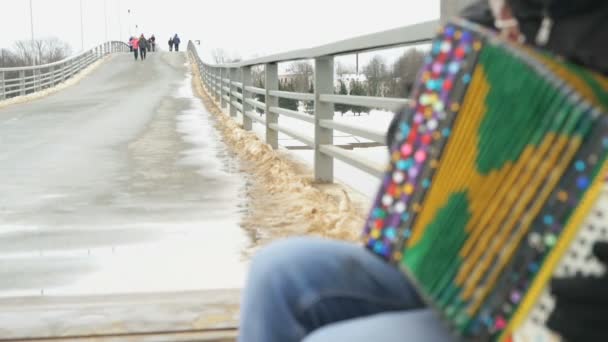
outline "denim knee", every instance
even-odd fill
[[[256,253],[252,259],[250,269],[250,275],[267,277],[271,274],[275,275],[283,273],[283,271],[291,268],[296,262],[302,262],[302,258],[305,253],[302,249],[306,244],[311,243],[313,239],[305,238],[289,238],[273,242]]]

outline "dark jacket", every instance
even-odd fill
[[[139,41],[139,48],[142,49],[146,49],[148,48],[148,44],[149,44],[145,38],[140,38]]]
[[[542,48],[562,56],[571,61],[604,74],[608,76],[608,1],[604,0],[507,0],[520,26],[520,31],[525,35],[527,43],[534,44],[544,16],[550,17],[553,22],[552,27],[547,45]],[[461,16],[485,26],[494,28],[494,22],[487,0],[482,0],[462,11]]]
[[[534,44],[543,18],[547,15],[551,17],[553,21],[552,29],[546,46],[541,47],[562,56],[570,61],[601,73],[608,76],[608,1],[604,0],[507,0],[513,12],[519,23],[521,33],[525,35],[527,43]],[[494,24],[494,19],[487,0],[481,0],[466,8],[460,13],[461,17],[487,27],[495,29]],[[399,115],[395,115],[389,127],[387,135],[387,143],[390,147],[399,121]]]

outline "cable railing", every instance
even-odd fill
[[[265,126],[265,139],[274,149],[278,148],[278,134],[282,133],[314,149],[314,176],[316,181],[325,182],[332,182],[334,177],[334,159],[340,160],[358,169],[379,177],[383,174],[384,166],[369,160],[354,152],[337,146],[333,142],[334,130],[342,132],[380,144],[385,144],[385,132],[375,130],[346,122],[333,120],[335,103],[396,111],[409,103],[408,99],[349,95],[335,95],[334,90],[334,58],[338,56],[369,51],[430,42],[440,26],[440,21],[431,21],[358,37],[307,49],[297,50],[229,64],[209,64],[202,61],[194,44],[190,41],[188,47],[189,53],[198,64],[204,89],[223,110],[227,110],[231,117],[236,118],[240,113],[244,129],[252,131],[252,123],[257,122]],[[291,62],[305,59],[314,60],[313,83],[314,94],[279,90],[278,63]],[[279,98],[314,102],[314,111],[313,115],[279,106]],[[314,131],[312,136],[284,125],[280,125],[278,121],[279,116],[284,116],[314,125]],[[260,65],[264,66],[264,88],[254,87],[252,79],[252,68]],[[264,95],[265,102],[258,101],[254,95]]]
[[[126,52],[130,50],[126,43],[118,41],[111,41],[99,45],[77,55],[52,63],[35,66],[8,68],[0,68],[0,101],[14,97],[27,95],[53,87],[67,80],[87,67],[98,60],[111,53],[122,52]]]

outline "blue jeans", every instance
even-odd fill
[[[424,305],[414,289],[403,274],[395,268],[361,247],[350,243],[314,238],[292,238],[269,245],[256,254],[252,262],[241,306],[240,342],[298,342],[317,329],[333,323],[380,313],[422,309]]]

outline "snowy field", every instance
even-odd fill
[[[334,167],[335,180],[345,184],[371,198],[376,194],[380,179],[339,160],[334,160]],[[334,116],[334,120],[386,132],[394,113],[385,111],[373,110],[368,114],[354,115],[350,112],[343,114],[337,111]],[[279,141],[281,148],[288,149],[293,156],[309,165],[312,170],[314,162],[314,151],[310,149],[294,149],[294,147],[303,147],[307,145],[280,132]],[[388,152],[385,146],[357,148],[351,150],[356,154],[382,165],[388,163]],[[279,125],[312,137],[314,132],[314,125],[295,119],[279,116]],[[334,131],[334,145],[343,145],[372,142],[368,140],[338,131]],[[254,123],[253,130],[262,140],[265,136],[265,127],[259,123]],[[239,115],[238,121],[243,120]]]

